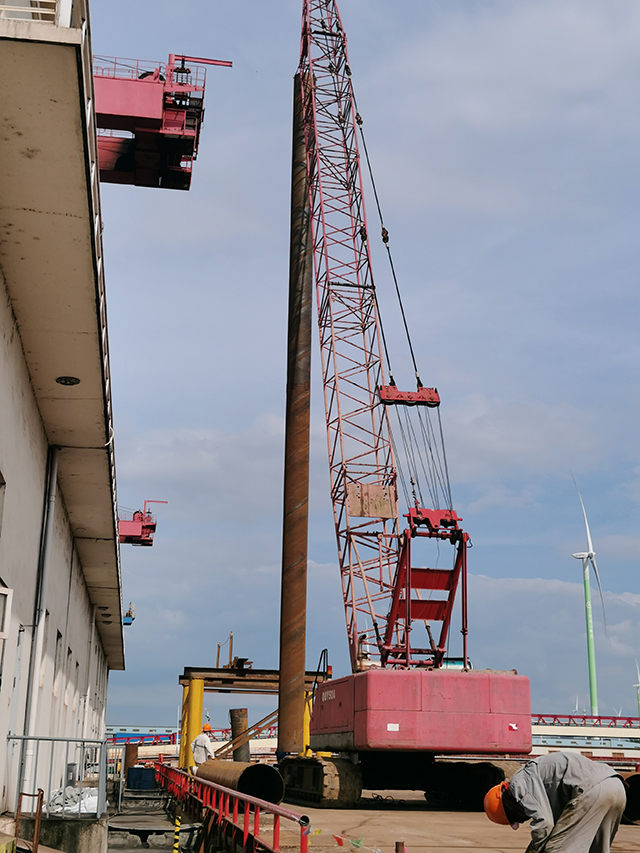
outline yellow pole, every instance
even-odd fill
[[[298,754],[302,757],[310,757],[314,755],[321,758],[329,758],[332,752],[320,751],[313,751],[310,746],[310,721],[313,708],[313,691],[305,692],[305,700],[303,724],[303,737],[304,751]]]
[[[302,756],[306,756],[311,754],[310,743],[310,723],[313,701],[313,692],[305,692],[305,698],[303,724],[303,752],[299,754]]]
[[[189,684],[183,686],[182,712],[181,717],[181,725],[179,751],[179,769],[188,769],[186,749],[188,742],[188,708]]]
[[[204,680],[192,678],[189,681],[188,709],[186,751],[185,755],[187,763],[186,767],[191,767],[195,765],[193,756],[190,745],[197,736],[202,730],[203,703],[204,693]]]

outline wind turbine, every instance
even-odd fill
[[[638,682],[633,685],[637,690],[638,710],[638,715],[640,718],[640,669],[637,659],[635,661],[636,665],[637,675]]]
[[[606,617],[604,609],[604,600],[589,527],[585,507],[575,479],[572,475],[581,506],[585,523],[587,542],[587,551],[572,554],[574,558],[582,560],[584,588],[585,594],[585,608],[590,695],[591,715],[598,716],[598,705],[596,672],[595,649],[589,570],[589,566],[592,565],[597,582],[602,603],[605,629],[606,634]]]

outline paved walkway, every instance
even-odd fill
[[[311,818],[311,833],[319,829],[321,833],[310,836],[310,851],[320,853],[330,850],[338,851],[339,847],[331,835],[344,836],[344,853],[356,853],[351,841],[363,841],[362,853],[378,849],[385,853],[394,853],[396,840],[404,842],[408,853],[430,853],[435,850],[441,853],[452,853],[465,850],[487,853],[507,853],[511,851],[525,851],[530,837],[526,824],[517,831],[492,824],[483,813],[440,811],[431,808],[414,792],[390,792],[395,801],[381,804],[371,801],[366,802],[365,807],[351,810],[307,809],[294,807]],[[614,853],[640,853],[640,826],[621,826],[613,847]],[[397,802],[402,796],[407,797],[404,805]]]

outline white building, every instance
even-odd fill
[[[0,384],[0,767],[3,773],[0,811],[13,807],[20,742],[6,740],[9,736],[102,738],[108,670],[124,668],[121,591],[107,331],[87,0],[0,0]]]

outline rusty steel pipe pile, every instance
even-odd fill
[[[281,802],[284,796],[285,788],[283,778],[275,766],[261,763],[218,760],[209,760],[198,767],[196,777],[215,783],[255,798],[277,805]]]
[[[304,748],[303,728],[305,693],[305,672],[309,462],[310,376],[311,356],[312,296],[312,249],[310,237],[310,217],[300,76],[296,75],[294,85],[294,102],[290,255],[287,380],[281,596],[278,755],[301,753]]]

